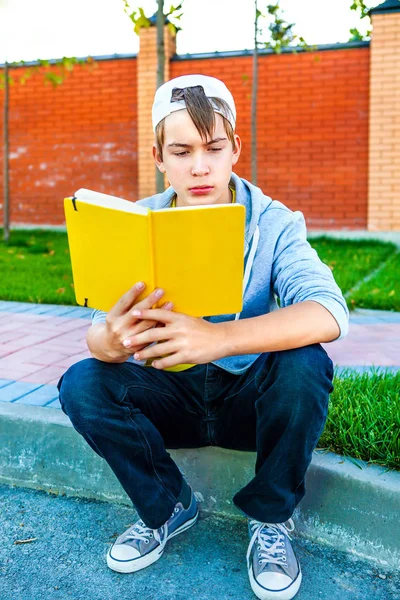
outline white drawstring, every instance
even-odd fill
[[[243,283],[243,290],[242,294],[244,299],[245,292],[250,278],[251,270],[258,245],[260,234],[258,225],[254,233],[251,247],[249,255],[247,260],[246,265]],[[239,320],[241,312],[237,312],[235,316],[235,320]]]

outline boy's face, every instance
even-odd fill
[[[239,136],[235,135],[235,151],[226,134],[222,116],[216,113],[216,125],[212,139],[205,142],[201,137],[187,111],[183,109],[175,112],[165,118],[165,136],[162,161],[153,146],[153,156],[160,171],[166,175],[177,196],[177,206],[193,206],[207,204],[229,203],[231,199],[228,186],[233,166],[239,159],[241,148],[241,142]]]

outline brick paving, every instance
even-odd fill
[[[11,402],[59,408],[58,393],[56,385],[60,377],[71,364],[90,356],[85,341],[86,332],[90,324],[91,309],[79,307],[9,302],[0,302],[0,401]]]
[[[86,332],[90,324],[91,309],[69,306],[35,304],[0,301],[0,401],[59,408],[57,381],[70,365],[89,356],[85,340]],[[350,334],[344,339],[324,346],[338,369],[350,368],[360,371],[374,367],[380,367],[396,370],[400,368],[400,314],[384,311],[358,310],[351,314]]]

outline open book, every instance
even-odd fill
[[[236,313],[242,310],[242,286],[244,257],[245,206],[238,204],[208,205],[153,210],[123,199],[80,188],[72,197],[64,199],[64,205],[76,300],[78,304],[107,311],[138,281],[144,281],[146,287],[141,297],[148,295],[156,287],[162,288],[165,293],[158,306],[170,300],[174,305],[174,311],[197,317]]]

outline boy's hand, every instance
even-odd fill
[[[130,344],[130,347],[146,348],[141,351],[137,350],[133,355],[136,360],[158,359],[151,364],[159,370],[181,364],[204,364],[225,356],[228,342],[225,323],[210,323],[199,318],[195,318],[184,314],[171,312],[161,309],[141,309],[135,308],[130,312],[133,316],[145,323],[151,320],[164,324],[164,327],[154,328],[130,337],[125,340],[125,345]],[[154,342],[159,342],[151,347],[145,347]]]
[[[137,299],[144,290],[145,286],[142,282],[136,284],[122,296],[114,306],[109,311],[106,318],[106,324],[107,334],[111,345],[121,351],[127,356],[142,348],[146,345],[140,344],[127,346],[123,341],[149,329],[157,327],[157,323],[154,319],[148,320],[138,320],[131,311],[141,309],[149,309],[158,302],[164,293],[162,289],[157,289],[137,303]],[[173,306],[172,303],[166,303],[163,307],[164,310],[171,310]]]

